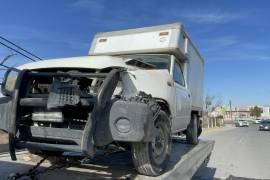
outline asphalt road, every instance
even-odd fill
[[[215,140],[215,145],[210,160],[207,165],[202,166],[199,170],[195,175],[193,179],[195,180],[226,179],[270,179],[270,131],[258,131],[258,125],[251,125],[249,128],[241,127],[214,133],[210,133],[202,138],[212,139]]]

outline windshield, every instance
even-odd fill
[[[132,55],[124,56],[124,58],[130,59],[126,61],[126,64],[143,68],[150,69],[170,69],[170,55],[162,54],[152,55],[154,54],[149,55],[144,55],[146,54],[142,55]]]

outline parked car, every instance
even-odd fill
[[[263,120],[261,121],[259,126],[259,130],[263,130],[268,131],[270,130],[270,119],[266,120]]]
[[[132,153],[134,164],[139,173],[152,176],[157,176],[163,172],[169,159],[171,147],[171,135],[182,132],[186,134],[187,143],[196,145],[202,130],[201,125],[201,119],[203,108],[203,93],[204,61],[199,52],[185,31],[182,24],[173,24],[160,26],[104,33],[100,33],[96,35],[89,52],[89,56],[82,57],[47,60],[26,64],[16,68],[12,68],[7,71],[2,86],[2,92],[5,97],[0,98],[0,129],[4,130],[9,133],[9,147],[12,160],[16,160],[15,149],[25,148],[34,153],[61,153],[67,151],[81,152],[86,156],[94,156],[97,149],[106,149],[111,144],[126,148]]]
[[[256,119],[252,121],[254,122],[252,123],[256,124],[260,124],[261,123],[261,119]]]
[[[235,122],[235,126],[238,127],[248,127],[249,125],[248,121],[244,120],[236,120]]]

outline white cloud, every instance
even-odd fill
[[[206,54],[211,53],[212,55],[215,54],[225,53],[226,54],[231,54],[230,58],[231,57],[236,57],[240,59],[248,59],[265,60],[269,60],[269,56],[267,56],[263,55],[268,53],[269,46],[259,42],[249,42],[242,40],[235,36],[229,35],[224,35],[226,36],[215,37],[211,37],[204,39],[201,40],[201,43],[202,51],[206,53]],[[229,59],[226,57],[220,57],[222,58],[217,58],[220,59]]]
[[[89,11],[89,13],[99,13],[103,11],[105,7],[103,2],[102,0],[97,1],[91,0],[78,0],[74,1],[75,2],[69,4],[70,7],[74,8],[85,9]]]
[[[239,42],[237,38],[233,36],[222,36],[224,37],[220,37],[205,39],[205,43],[211,44],[214,48],[216,46],[221,47],[230,46],[238,43]]]
[[[255,43],[248,42],[246,43],[242,43],[239,45],[242,49],[243,48],[251,50],[265,50],[269,49],[269,46],[268,45]]]
[[[241,14],[232,13],[218,12],[197,12],[193,13],[182,14],[182,17],[186,18],[193,22],[198,23],[226,23],[231,21],[238,20],[243,18],[245,17]]]
[[[211,55],[206,58],[205,58],[207,62],[225,62],[223,61],[230,62],[240,61],[243,62],[263,62],[270,62],[270,55],[266,54],[258,54],[260,53],[254,54],[255,53],[250,54],[245,52],[231,52],[225,51],[227,52],[220,53],[220,55],[215,55],[213,56]]]
[[[226,12],[224,11],[207,9],[203,10],[196,10],[189,9],[191,10],[186,10],[182,11],[178,9],[170,9],[172,10],[167,10],[162,12],[163,15],[170,15],[175,17],[176,18],[181,18],[185,19],[190,22],[195,23],[204,24],[218,24],[225,23],[246,18],[248,14],[239,13],[231,12]]]

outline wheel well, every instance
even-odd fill
[[[163,110],[168,116],[169,118],[171,114],[171,112],[169,106],[169,104],[164,100],[160,99],[156,99],[156,100],[159,105],[162,111]]]

